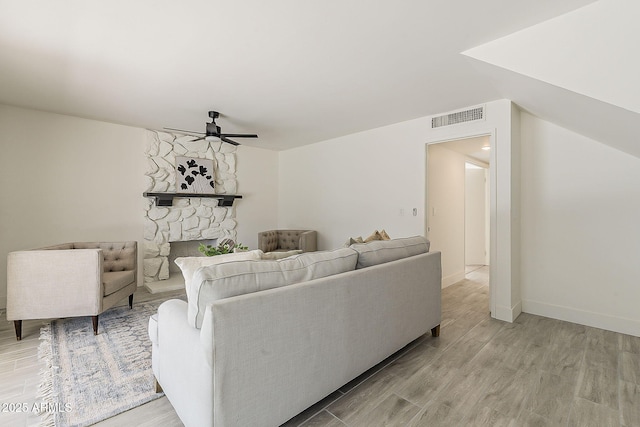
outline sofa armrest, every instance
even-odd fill
[[[154,344],[160,344],[161,337],[158,331],[162,328],[165,336],[182,335],[182,329],[186,326],[192,328],[186,323],[187,315],[187,303],[184,301],[176,299],[171,299],[162,303],[159,307],[154,320],[157,330],[154,334],[150,333],[150,338]],[[162,344],[167,345],[167,343]]]
[[[200,341],[203,353],[204,359],[210,368],[213,370],[214,352],[214,337],[212,305],[210,304],[206,308],[202,324],[200,330]]]
[[[7,320],[37,319],[67,317],[99,314],[104,291],[102,282],[103,258],[101,249],[73,249],[69,250],[35,250],[10,252],[7,259]]]
[[[305,252],[312,252],[317,250],[317,232],[314,230],[308,230],[310,231],[305,231],[300,234],[299,249]]]
[[[153,346],[153,370],[160,385],[183,423],[188,426],[202,426],[213,425],[213,373],[209,363],[204,361],[204,353],[201,346],[201,331],[189,325],[187,321],[187,303],[181,300],[173,299],[163,303],[158,307],[157,326],[157,332]]]

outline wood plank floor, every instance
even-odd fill
[[[543,426],[640,426],[640,338],[531,315],[523,314],[512,324],[491,319],[488,312],[488,267],[469,267],[466,279],[443,290],[443,318],[440,338],[424,336],[286,423],[285,426]],[[0,313],[0,403],[35,403],[41,365],[37,358],[39,321],[25,321],[23,342],[16,342],[12,324]],[[167,399],[162,398],[100,423],[99,426],[182,426]],[[33,426],[39,421],[37,415],[0,412],[0,426]],[[142,289],[136,293],[136,301],[171,297],[175,295],[150,295]]]

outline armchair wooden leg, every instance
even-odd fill
[[[14,324],[16,335],[17,341],[21,341],[22,335],[22,320],[16,320],[15,319]]]
[[[132,309],[133,303],[133,296],[135,295],[131,294],[129,297],[129,305],[130,309]]]
[[[439,337],[440,333],[440,325],[437,325],[437,326],[431,329],[432,336],[435,337]]]
[[[98,335],[98,315],[94,315],[96,316],[92,316],[92,320],[93,326],[94,335]]]
[[[164,391],[163,390],[157,379],[154,376],[155,386],[155,391],[156,393],[160,393]]]

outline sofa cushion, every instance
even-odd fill
[[[104,272],[102,278],[103,278],[104,292],[103,296],[107,296],[123,288],[131,283],[135,281],[135,271],[131,270],[124,271]]]
[[[276,260],[285,258],[303,253],[303,251],[298,249],[298,250],[281,251],[277,250],[272,252],[264,253],[261,258],[263,260]]]
[[[354,270],[358,256],[357,252],[350,248],[342,248],[332,251],[308,252],[278,260],[242,261],[235,261],[201,268],[196,271],[190,284],[191,289],[187,291],[188,301],[188,321],[193,327],[200,328],[206,307],[216,300],[293,284]]]
[[[349,246],[358,252],[358,260],[356,268],[358,269],[380,264],[415,255],[428,252],[430,247],[430,241],[422,236],[417,236],[413,237],[403,238],[388,240],[378,240],[367,243],[355,244]]]
[[[191,283],[194,274],[199,268],[232,261],[249,260],[260,260],[263,254],[261,250],[253,250],[251,251],[225,254],[213,256],[181,257],[176,258],[174,262],[180,268],[184,278],[187,295],[189,298],[189,293],[192,288]]]

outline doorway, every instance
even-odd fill
[[[491,135],[483,135],[444,141],[427,145],[427,167],[426,224],[427,236],[431,242],[431,247],[442,252],[443,287],[447,287],[464,279],[468,275],[479,269],[488,272],[490,261],[490,178],[491,162],[490,149]]]

